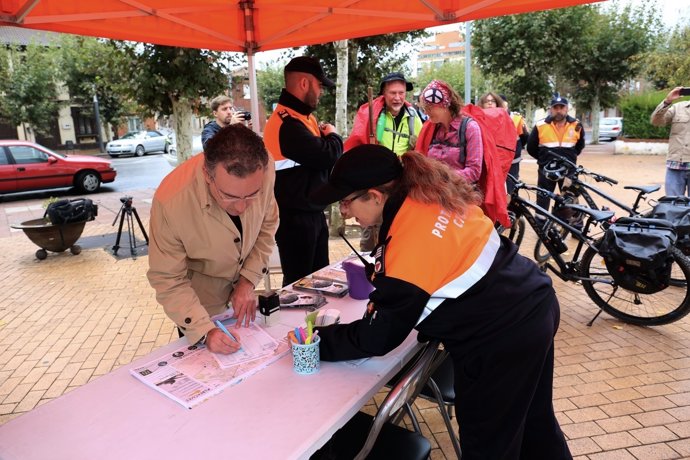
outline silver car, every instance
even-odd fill
[[[613,141],[618,139],[622,135],[623,129],[623,117],[605,117],[600,119],[599,124],[599,138],[607,138]]]
[[[119,139],[107,143],[106,150],[111,157],[118,157],[124,154],[130,154],[138,156],[142,156],[150,152],[167,152],[170,144],[170,139],[159,131],[150,130],[148,131],[137,131],[129,132]]]

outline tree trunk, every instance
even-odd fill
[[[528,101],[526,105],[525,121],[528,127],[533,127],[535,123],[535,109],[534,102],[532,101]]]
[[[599,144],[599,129],[600,111],[601,109],[599,96],[595,95],[592,101],[591,108],[592,117],[591,115],[592,131],[592,135],[591,144]]]
[[[184,98],[177,99],[171,98],[173,109],[175,133],[176,135],[177,160],[179,165],[191,157],[194,152],[192,152],[192,107],[191,103],[188,99]]]
[[[335,124],[337,132],[346,137],[348,133],[347,118],[348,69],[349,56],[348,55],[348,40],[340,40],[332,43],[336,53],[337,65],[336,98]],[[329,232],[330,236],[339,236],[339,230],[344,224],[338,205],[335,204],[330,207],[330,225]]]
[[[337,131],[344,137],[348,135],[347,118],[347,105],[348,83],[348,40],[341,40],[332,43],[335,48],[337,63],[336,98],[335,127]]]

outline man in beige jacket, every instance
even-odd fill
[[[154,195],[150,218],[149,268],[147,275],[151,285],[156,291],[156,298],[168,315],[192,344],[203,340],[211,352],[231,353],[239,350],[239,344],[215,327],[210,318],[232,306],[238,327],[255,319],[257,303],[254,288],[265,273],[268,259],[274,245],[274,237],[278,224],[278,209],[273,192],[275,177],[274,163],[270,160],[262,139],[242,124],[233,124],[223,128],[208,142],[204,153],[196,155],[179,166],[164,179]],[[235,329],[233,334],[241,340],[241,330]]]
[[[662,126],[671,124],[671,130],[669,138],[669,148],[666,163],[667,167],[665,181],[665,193],[669,196],[675,196],[690,195],[690,101],[685,101],[673,104],[674,101],[680,98],[683,87],[676,87],[668,93],[664,100],[656,107],[651,116],[651,123],[656,126]]]

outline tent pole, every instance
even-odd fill
[[[249,50],[247,55],[248,63],[249,80],[250,90],[250,104],[253,123],[252,122],[253,129],[257,134],[261,134],[261,121],[259,118],[260,113],[259,110],[259,105],[255,59],[255,54],[253,50]]]
[[[471,34],[471,21],[466,21],[465,24],[465,80],[464,103],[467,104],[471,102]]]

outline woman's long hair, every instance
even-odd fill
[[[427,157],[415,151],[409,151],[400,157],[403,164],[403,172],[400,178],[383,185],[374,188],[389,195],[406,194],[413,200],[428,204],[439,204],[443,209],[462,215],[465,209],[470,205],[480,205],[482,201],[482,195],[469,182],[451,169],[445,164],[435,159]]]

